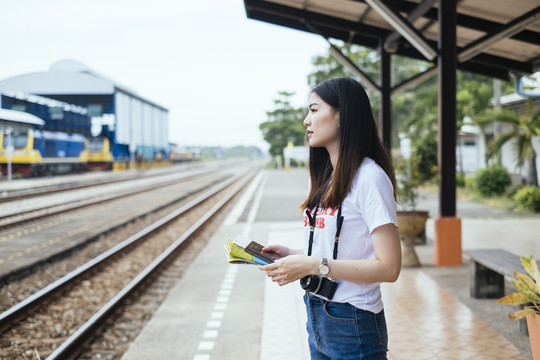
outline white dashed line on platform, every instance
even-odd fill
[[[199,342],[198,349],[199,352],[212,351],[215,345],[215,341],[210,341],[207,339],[216,339],[219,333],[218,329],[221,327],[221,320],[224,315],[224,311],[215,311],[218,310],[225,310],[227,307],[230,295],[238,272],[238,268],[234,266],[230,266],[225,274],[220,291],[216,299],[216,303],[214,305],[214,311],[211,312],[210,316],[211,320],[208,320],[206,324],[206,329],[202,336],[203,340]],[[210,360],[210,354],[198,353],[194,356],[193,360]]]

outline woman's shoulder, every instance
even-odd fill
[[[374,176],[379,177],[377,176],[382,175],[386,176],[385,172],[373,159],[366,157],[361,164],[359,168],[356,173],[355,180],[364,179],[368,179]]]
[[[386,173],[373,159],[369,158],[365,158],[361,165],[357,171],[352,185],[352,189],[359,188],[371,188],[372,185],[386,183],[386,182],[391,183]]]

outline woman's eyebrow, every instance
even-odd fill
[[[315,102],[310,104],[309,103],[308,108],[309,108],[314,105],[319,105]]]

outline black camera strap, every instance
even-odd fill
[[[316,225],[316,217],[318,210],[319,206],[318,205],[315,209],[313,216],[310,213],[309,209],[306,209],[305,212],[308,217],[310,225],[310,233],[308,251],[308,256],[311,256],[313,241],[315,225]]]
[[[340,204],[339,208],[336,221],[336,230],[334,246],[333,251],[333,260],[337,259],[339,238],[344,218],[342,215],[342,207]],[[319,207],[318,205],[315,209],[313,216],[312,216],[308,208],[305,212],[309,220],[310,226],[310,233],[308,249],[308,256],[311,256],[314,234],[316,223],[316,217]]]
[[[344,218],[342,215],[342,205],[340,205],[336,221],[336,231],[334,247],[333,252],[333,260],[337,259],[338,247],[339,238]]]

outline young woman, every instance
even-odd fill
[[[367,95],[359,82],[346,78],[335,78],[321,83],[313,88],[309,99],[308,112],[304,122],[310,147],[309,169],[310,173],[309,195],[300,208],[304,211],[305,251],[291,249],[282,245],[269,245],[262,250],[280,255],[280,259],[269,265],[260,267],[280,286],[299,280],[306,293],[304,297],[307,311],[307,326],[311,359],[386,359],[387,345],[387,333],[379,282],[393,282],[397,280],[401,267],[401,252],[395,205],[396,183],[391,161],[380,141]]]

